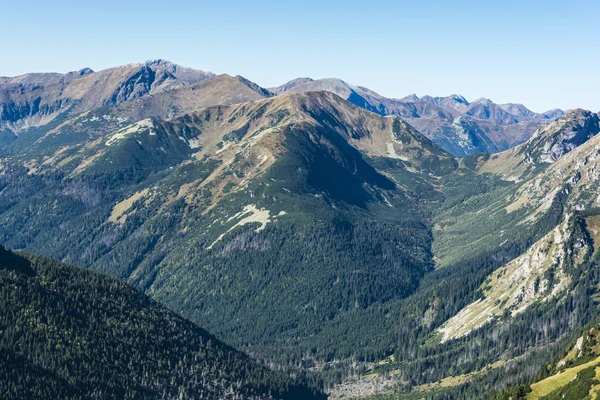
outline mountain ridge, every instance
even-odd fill
[[[554,110],[542,114],[534,113],[521,104],[497,105],[489,100],[482,98],[469,103],[463,96],[454,94],[446,97],[424,96],[420,98],[413,94],[400,99],[388,99],[364,87],[352,85],[336,78],[313,80],[309,78],[298,78],[278,87],[268,89],[276,93],[322,90],[331,91],[353,103],[381,115],[396,115],[404,118],[446,150],[457,156],[463,156],[480,152],[492,153],[504,150],[524,141],[546,121],[561,115],[562,111]],[[475,129],[466,131],[462,128],[456,128],[454,124],[457,117],[473,118],[471,124]],[[468,135],[468,144],[456,137]],[[515,110],[515,116],[503,108]]]
[[[86,111],[105,105],[115,105],[148,94],[157,93],[204,80],[214,76],[214,74],[178,66],[172,63],[161,60],[154,60],[146,62],[111,68],[96,72],[85,69],[76,74],[39,74],[7,79],[0,84],[0,131],[7,130],[16,134],[29,127],[43,125],[64,114],[71,114]],[[48,81],[47,85],[38,78]],[[182,74],[180,79],[176,74]]]

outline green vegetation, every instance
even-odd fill
[[[256,363],[247,356],[222,343],[202,329],[155,303],[118,280],[42,257],[13,254],[0,246],[0,391],[5,399],[30,399],[37,398],[86,399],[125,398],[129,399],[190,398],[287,398],[291,399],[322,398],[319,392]]]
[[[592,384],[596,384],[600,382],[595,380],[595,375],[596,365],[600,363],[600,356],[598,358],[587,363],[571,368],[567,369],[561,373],[550,377],[531,385],[531,392],[527,394],[526,398],[533,400],[542,399],[547,400],[570,399],[575,400],[587,398],[589,394]]]
[[[280,395],[292,384],[283,377],[316,370],[328,388],[349,378],[368,374],[394,377],[393,398],[477,398],[523,392],[531,382],[549,377],[544,368],[573,340],[578,328],[598,319],[597,292],[600,276],[596,253],[590,252],[576,263],[569,256],[564,269],[570,279],[564,293],[536,302],[514,316],[507,310],[465,336],[444,342],[438,327],[487,293],[482,286],[496,270],[526,251],[561,222],[569,210],[569,184],[544,198],[544,208],[536,207],[519,189],[529,182],[513,182],[476,170],[485,157],[456,160],[399,120],[379,117],[349,105],[335,96],[312,93],[275,101],[211,108],[169,121],[155,121],[82,142],[79,132],[66,132],[56,145],[49,136],[30,148],[11,143],[12,155],[3,159],[0,180],[0,240],[12,248],[50,256],[121,278],[188,319],[204,327],[224,341],[283,372]],[[575,213],[569,221],[568,253],[586,244],[596,247],[596,210]],[[551,290],[555,270],[549,266],[534,289]],[[28,369],[22,354],[7,352],[6,357]]]

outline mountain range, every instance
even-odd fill
[[[359,106],[381,115],[395,115],[403,118],[445,150],[456,156],[463,156],[476,153],[494,153],[507,149],[525,141],[539,128],[549,121],[563,115],[563,111],[558,109],[539,114],[531,111],[521,104],[495,104],[490,99],[480,98],[470,103],[462,96],[456,94],[445,97],[424,96],[420,98],[414,94],[398,99],[386,98],[366,88],[349,84],[339,79],[327,79],[313,80],[309,78],[300,78],[268,90],[278,94],[289,92],[330,91]]]
[[[161,60],[95,72],[29,75],[1,79],[0,242],[20,253],[5,255],[59,266],[41,255],[117,277],[150,297],[152,301],[111,277],[99,277],[159,309],[164,306],[181,316],[171,315],[191,330],[234,346],[225,362],[241,357],[248,372],[237,386],[225,385],[233,396],[288,396],[284,390],[319,397],[321,388],[332,398],[534,398],[594,387],[594,378],[569,381],[540,392],[547,379],[583,368],[596,368],[595,328],[600,323],[598,249],[600,218],[598,178],[600,115],[581,109],[536,114],[518,104],[497,105],[486,99],[469,102],[461,96],[387,99],[369,90],[336,79],[316,80],[301,78],[267,90],[243,78],[190,70]],[[17,355],[27,361],[26,369],[64,375],[63,361],[40,361],[36,348],[23,347]],[[24,275],[18,281],[35,288],[18,297],[35,305],[47,280]],[[261,363],[266,366],[260,386],[246,386]],[[118,379],[139,383],[136,369],[129,369]],[[95,274],[77,280],[96,289]],[[71,266],[66,276],[92,273]],[[56,320],[70,321],[75,311],[57,315]],[[78,312],[97,315],[95,303]],[[182,380],[179,370],[170,370],[170,381]],[[3,347],[14,353],[15,340]],[[581,354],[573,350],[582,336]],[[3,325],[22,326],[17,318]]]
[[[470,103],[462,96],[435,97],[410,95],[400,99],[388,99],[362,86],[355,86],[334,78],[317,80],[298,78],[278,87],[265,89],[239,76],[234,78],[179,66],[164,60],[152,60],[144,63],[127,65],[96,72],[88,68],[66,74],[46,73],[35,73],[14,77],[0,77],[0,143],[11,141],[21,132],[33,127],[44,126],[69,117],[104,106],[110,107],[125,103],[129,110],[118,110],[118,118],[151,116],[169,118],[207,106],[221,104],[230,104],[270,97],[287,92],[328,91],[336,94],[352,103],[381,115],[401,117],[448,152],[458,157],[476,153],[493,153],[507,149],[525,141],[544,124],[564,114],[562,110],[553,110],[540,114],[531,111],[521,104],[496,104],[483,97]]]

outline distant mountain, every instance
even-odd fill
[[[293,80],[288,82],[281,86],[272,88],[269,88],[270,91],[276,94],[281,94],[287,92],[294,91],[294,88],[296,88],[305,84],[311,85],[309,84],[315,80],[312,79],[307,77],[305,78],[297,78]]]
[[[480,98],[469,104],[465,111],[466,114],[481,120],[490,120],[501,125],[511,125],[519,122],[519,120],[513,115],[505,111],[505,110],[488,99]]]
[[[118,280],[42,257],[13,253],[0,246],[0,324],[2,335],[0,343],[0,389],[4,399],[35,399],[128,398],[161,399],[166,398],[247,399],[297,399],[324,398],[319,392],[258,364],[245,355],[222,343],[202,329],[162,307]]]
[[[405,119],[440,146],[456,156],[463,156],[480,152],[493,153],[507,149],[528,139],[533,132],[549,120],[559,117],[563,111],[555,110],[542,114],[536,114],[520,104],[498,105],[487,99],[478,99],[470,103],[462,96],[456,94],[445,97],[424,96],[420,98],[414,94],[400,99],[392,99],[386,98],[366,88],[349,84],[339,79],[333,78],[314,80],[307,78],[300,78],[269,90],[275,93],[316,91],[321,90],[330,91],[359,106],[381,115],[396,115]],[[464,121],[469,121],[466,129]]]
[[[455,94],[445,97],[439,97],[423,96],[422,98],[414,97],[408,101],[415,102],[420,102],[418,101],[434,104],[442,108],[448,109],[452,109],[463,113],[467,110],[470,104],[463,96]]]
[[[544,112],[542,115],[546,118],[551,120],[554,119],[558,118],[566,114],[566,112],[562,110],[558,109],[555,109]]]
[[[29,74],[12,78],[0,78],[0,132],[7,131],[15,135],[27,128],[46,124],[59,117],[63,117],[109,105],[115,105],[147,95],[156,94],[212,78],[214,74],[184,67],[162,60],[154,60],[139,64],[132,64],[96,72],[86,69],[66,74]]]
[[[163,119],[172,118],[213,105],[226,105],[257,100],[272,96],[273,94],[253,83],[239,76],[233,77],[223,74],[197,83],[134,99],[112,106],[104,106],[68,117],[58,124],[52,124],[46,125],[46,129],[34,131],[30,136],[33,142],[28,145],[35,147],[44,147],[77,142],[85,138],[97,137],[118,130],[138,121],[148,118],[154,118]]]
[[[25,85],[51,85],[67,83],[78,77],[94,73],[92,69],[88,68],[84,68],[78,71],[73,71],[65,74],[55,73],[30,73],[14,77],[0,77],[0,84]]]
[[[519,120],[529,120],[538,118],[542,118],[545,116],[536,113],[530,110],[522,104],[510,103],[505,104],[499,104],[498,106],[508,113],[515,117]]]
[[[356,105],[382,115],[389,114],[385,112],[386,102],[388,100],[365,88],[354,86],[336,78],[330,78],[317,80],[313,80],[309,78],[300,78],[289,82],[279,87],[269,89],[271,92],[279,94],[292,92],[296,93],[318,91],[326,91],[334,93]]]

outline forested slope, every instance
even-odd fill
[[[3,399],[98,399],[117,398],[140,399],[181,398],[274,398],[291,399],[322,398],[319,392],[258,364],[245,355],[222,343],[204,330],[162,307],[117,279],[41,257],[15,254],[0,247],[0,390]]]

